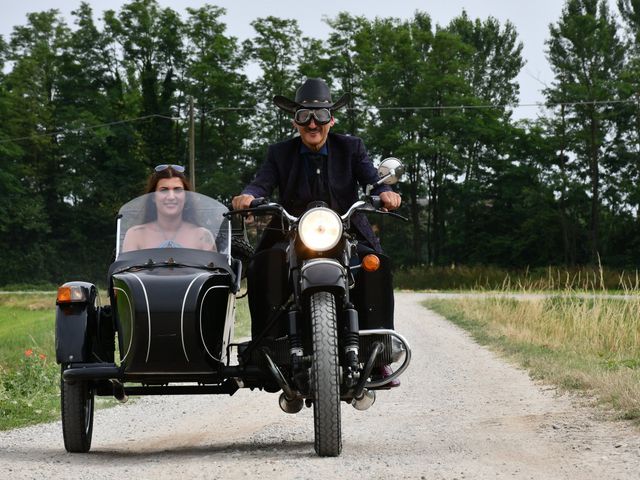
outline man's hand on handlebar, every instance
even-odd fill
[[[242,194],[237,196],[232,199],[232,209],[237,210],[246,209],[251,207],[251,203],[255,198],[254,196],[246,194]],[[245,224],[252,225],[254,220],[254,216],[250,214],[245,216],[244,220]]]
[[[238,210],[250,208],[251,202],[256,198],[252,195],[246,194],[242,194],[237,196],[232,199],[232,206],[234,210]]]
[[[391,191],[385,191],[380,193],[379,197],[383,205],[383,210],[388,211],[394,210],[400,207],[401,203],[401,196],[395,192]]]

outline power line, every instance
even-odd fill
[[[527,103],[505,104],[461,105],[426,106],[368,106],[364,105],[345,108],[349,110],[370,110],[387,111],[396,110],[403,111],[412,110],[417,111],[468,110],[520,108],[534,107],[543,108],[551,108],[565,106],[595,106],[625,104],[639,104],[640,100],[602,100],[569,102],[547,103],[541,102]],[[173,121],[185,121],[180,117],[174,117],[158,114],[152,114],[144,116],[120,120],[77,128],[62,129],[51,132],[0,140],[0,144],[29,140],[41,137],[54,136],[69,133],[75,133],[110,126],[119,125],[157,118]],[[208,110],[208,113],[219,111],[269,111],[270,107],[218,107]]]
[[[35,134],[27,136],[0,140],[0,144],[25,140],[30,140],[34,138],[53,136],[55,136],[67,133],[74,133],[110,126],[135,122],[152,118],[159,118],[171,120],[175,120],[175,117],[170,117],[158,114],[152,114],[144,116],[130,119],[120,120],[77,128],[72,128],[62,129],[51,132]]]
[[[530,103],[504,104],[467,105],[422,106],[394,107],[364,107],[367,108],[374,108],[378,110],[462,110],[485,109],[497,109],[535,107],[546,108],[550,108],[562,106],[583,106],[596,105],[619,104],[635,104],[640,103],[640,100],[604,100],[602,101],[583,101],[571,102],[549,103],[540,102]],[[361,107],[352,109],[357,110],[363,108]]]

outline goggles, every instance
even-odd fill
[[[172,168],[175,172],[180,173],[184,173],[185,171],[185,167],[180,165],[170,164],[161,164],[154,167],[155,172],[161,172],[169,168]]]
[[[300,109],[295,112],[294,119],[295,123],[302,126],[307,126],[311,121],[313,117],[317,125],[324,125],[330,122],[332,117],[331,110],[324,108],[319,109]]]

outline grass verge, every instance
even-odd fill
[[[558,386],[561,390],[587,393],[597,398],[600,403],[613,409],[620,418],[640,420],[640,297],[621,299],[565,295],[561,297],[536,298],[521,300],[505,297],[442,299],[426,301],[425,305],[466,330],[479,342],[503,354],[528,370],[533,378]]]

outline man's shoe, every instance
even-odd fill
[[[380,375],[382,379],[384,379],[392,375],[393,371],[392,369],[389,365],[385,365],[379,368],[379,375]],[[390,382],[383,386],[385,386],[391,388],[399,387],[401,383],[399,378],[396,378]]]

